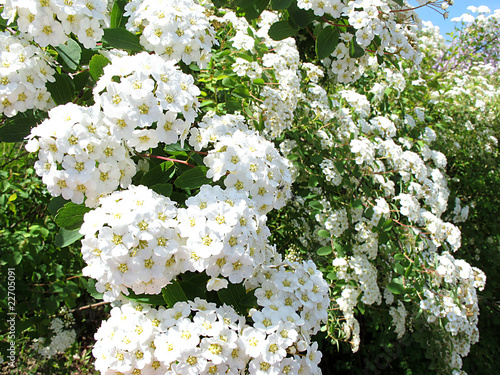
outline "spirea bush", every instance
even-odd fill
[[[321,361],[340,344],[355,353],[371,345],[366,334],[385,331],[379,343],[382,347],[411,336],[430,352],[427,368],[454,375],[462,373],[462,360],[478,340],[478,292],[485,287],[486,276],[480,269],[455,256],[463,241],[458,223],[467,219],[468,208],[450,190],[446,156],[438,147],[439,130],[430,113],[451,97],[473,98],[464,80],[457,90],[429,92],[430,101],[404,101],[404,93],[427,82],[419,67],[440,43],[431,30],[419,35],[422,24],[406,0],[354,1],[170,1],[58,2],[50,0],[23,4],[4,2],[1,59],[6,70],[1,71],[4,122],[0,134],[5,140],[27,140],[26,150],[37,154],[35,169],[57,204],[56,218],[62,248],[81,240],[84,276],[90,277],[103,300],[112,304],[112,310],[95,335],[95,368],[103,374],[321,374]],[[45,94],[43,103],[37,106],[19,93],[28,90],[31,96]],[[477,96],[474,104],[488,116],[488,104]],[[36,73],[38,85],[23,84]],[[38,56],[25,65],[19,56]],[[493,89],[484,80],[484,91]],[[448,2],[438,4],[445,10]]]

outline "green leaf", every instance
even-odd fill
[[[403,275],[405,271],[404,267],[400,264],[402,263],[397,262],[394,267],[395,272],[400,275]]]
[[[110,60],[109,60],[105,57],[99,54],[95,54],[92,58],[89,63],[89,68],[90,74],[94,80],[95,81],[97,82],[99,78],[103,75],[104,71],[104,67],[110,63]]]
[[[75,87],[75,92],[79,92],[84,89],[87,84],[89,80],[90,74],[89,70],[85,70],[81,72],[74,76],[73,80]]]
[[[349,44],[349,56],[352,58],[357,58],[361,57],[365,54],[365,50],[360,46],[358,44],[355,36],[353,36]]]
[[[23,258],[23,254],[20,252],[16,252],[12,253],[5,255],[5,260],[9,266],[16,266],[21,262]],[[3,254],[2,257],[4,257]]]
[[[245,0],[247,1],[243,1],[241,6],[243,9],[245,13],[245,17],[250,24],[252,20],[258,18],[263,11],[267,8],[270,0]]]
[[[222,80],[222,85],[226,87],[233,88],[236,86],[236,82],[232,79],[229,77],[227,77]]]
[[[364,206],[361,200],[357,199],[359,200],[355,200],[352,204],[351,207],[354,209],[363,209],[364,207]]]
[[[364,315],[365,311],[365,304],[361,301],[359,301],[357,305],[357,307],[360,312],[360,313]]]
[[[320,202],[316,201],[312,201],[308,202],[308,205],[313,208],[318,210],[322,210],[323,209],[323,205]]]
[[[206,177],[206,173],[208,168],[204,166],[198,166],[186,171],[177,178],[174,183],[175,186],[182,189],[193,189],[201,187],[203,185],[208,184],[212,182],[212,180]]]
[[[316,18],[312,10],[308,10],[308,11],[298,8],[296,1],[294,0],[290,6],[288,7],[288,11],[291,21],[300,28],[304,28],[311,22]]]
[[[58,57],[61,61],[64,64],[71,70],[76,71],[80,63],[81,56],[82,50],[79,44],[72,39],[68,39],[65,44],[62,44],[54,48],[58,53]]]
[[[125,29],[119,28],[109,28],[104,30],[104,36],[101,38],[111,46],[115,48],[127,50],[132,51],[143,51],[144,47],[140,44],[138,36],[130,32]]]
[[[269,29],[268,34],[272,39],[277,41],[282,40],[295,35],[298,30],[296,26],[287,20],[279,21],[273,24]]]
[[[398,253],[394,255],[394,259],[400,261],[404,260],[406,259],[405,255],[401,253]]]
[[[245,287],[241,284],[235,284],[229,283],[227,288],[221,289],[216,292],[221,302],[231,306],[239,313],[246,316],[246,310],[242,304],[241,306],[241,300],[246,296],[246,292]]]
[[[101,293],[97,292],[95,285],[95,280],[93,279],[89,279],[86,288],[87,292],[94,298],[98,300],[102,299],[103,297],[103,293]]]
[[[246,98],[250,97],[250,94],[248,88],[243,85],[239,84],[238,86],[237,84],[232,92],[233,95],[240,98]]]
[[[403,0],[392,0],[398,4],[398,5],[403,6],[404,4]]]
[[[158,184],[151,186],[151,189],[157,193],[166,197],[170,197],[171,194],[173,190],[173,185],[171,184]]]
[[[48,82],[46,85],[48,91],[50,92],[53,99],[56,104],[59,105],[65,104],[69,102],[72,102],[75,97],[75,87],[73,82],[69,75],[56,73],[54,74],[55,82]]]
[[[175,173],[174,164],[172,161],[166,161],[156,166],[150,170],[143,176],[141,180],[141,184],[150,187],[159,184],[163,184],[170,180],[174,173]]]
[[[125,14],[125,9],[124,9],[127,2],[122,0],[116,0],[113,5],[111,12],[110,19],[110,26],[112,29],[117,28],[124,27],[128,19],[123,16],[124,12]]]
[[[173,307],[177,302],[182,301],[188,301],[187,297],[179,282],[178,281],[174,281],[162,289],[162,295],[164,300],[169,308]]]
[[[62,197],[63,196],[59,196],[54,198],[50,201],[50,202],[47,208],[48,208],[49,213],[54,216],[56,215],[59,209],[69,202]]]
[[[320,237],[327,238],[331,238],[331,235],[329,231],[324,229],[320,229],[318,232],[318,236]]]
[[[394,279],[393,281],[388,284],[387,289],[393,293],[394,294],[403,294],[405,293],[405,289],[403,285],[400,283],[395,281],[399,279]]]
[[[24,138],[30,134],[32,127],[36,126],[37,120],[33,117],[27,117],[19,115],[7,121],[5,125],[0,128],[0,141],[5,142],[20,142],[24,141]]]
[[[333,252],[333,248],[330,246],[323,246],[317,250],[317,255],[321,256],[325,256],[331,254]]]
[[[152,305],[164,305],[165,301],[161,295],[154,295],[142,294],[138,295],[129,289],[129,296],[125,295],[126,298],[133,301],[140,303],[142,303]]]
[[[293,0],[271,0],[271,8],[274,10],[279,10],[288,8],[291,4]]]
[[[66,247],[80,239],[84,235],[79,233],[79,229],[68,230],[64,228],[60,228],[59,232],[58,233],[55,238],[54,243],[56,247],[62,248]]]
[[[71,202],[67,202],[61,209],[59,209],[55,219],[56,224],[60,227],[68,230],[79,229],[83,223],[83,218],[85,213],[91,211],[91,209],[82,204],[80,205]]]
[[[337,46],[339,42],[339,38],[340,34],[337,28],[333,26],[326,26],[321,32],[318,36],[316,40],[316,51],[317,57],[321,60],[329,56],[333,53]]]

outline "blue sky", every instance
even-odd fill
[[[440,27],[441,34],[447,38],[446,34],[454,30],[455,23],[450,21],[452,18],[461,16],[462,14],[467,12],[467,7],[471,5],[478,7],[485,4],[492,12],[496,9],[500,9],[500,0],[455,0],[454,5],[448,8],[449,13],[449,17],[446,21],[441,14],[428,7],[423,7],[417,10],[417,12],[422,20],[426,21],[430,21],[435,25]],[[410,0],[410,3],[417,5],[419,4],[416,0]]]

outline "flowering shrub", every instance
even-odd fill
[[[447,157],[437,148],[438,130],[424,101],[417,103],[402,99],[407,91],[427,80],[417,68],[439,43],[431,31],[420,38],[424,50],[418,49],[420,21],[407,1],[339,1],[203,2],[183,1],[167,2],[117,0],[112,4],[94,2],[65,4],[41,2],[23,8],[5,2],[2,15],[10,26],[5,45],[31,48],[30,44],[10,40],[28,37],[52,55],[48,91],[53,99],[42,106],[16,104],[10,95],[4,99],[3,115],[13,117],[0,129],[4,138],[28,140],[26,149],[39,155],[34,168],[51,194],[64,203],[55,216],[65,247],[82,238],[83,274],[95,280],[95,288],[114,308],[95,336],[95,366],[100,372],[184,374],[245,373],[255,374],[320,373],[319,331],[324,336],[322,346],[347,342],[354,353],[369,345],[361,320],[374,319],[374,331],[388,329],[381,346],[418,330],[417,342],[432,342],[431,364],[445,373],[460,374],[462,361],[478,338],[478,290],[485,288],[485,273],[454,255],[463,243],[457,223],[465,221],[468,211],[448,188]],[[458,74],[451,79],[462,88],[430,93],[436,112],[447,99],[473,96]],[[492,115],[487,103],[478,97],[474,103],[487,117]],[[494,90],[487,81],[476,77],[485,93]],[[16,88],[2,78],[7,96]],[[69,28],[76,19],[83,30]],[[31,16],[34,26],[24,25]],[[6,47],[5,61],[12,57]]]

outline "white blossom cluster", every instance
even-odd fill
[[[10,24],[16,20],[18,29],[34,40],[41,48],[50,45],[57,46],[66,42],[71,34],[75,35],[85,48],[94,48],[104,34],[103,27],[109,26],[108,8],[109,0],[25,0],[21,1],[11,0],[2,0],[3,10],[1,16]]]
[[[229,188],[234,188],[239,191],[247,192],[260,212],[265,214],[274,208],[278,209],[284,206],[290,195],[292,177],[288,168],[289,162],[280,155],[273,144],[255,132],[244,130],[245,126],[238,117],[230,116],[214,117],[205,117],[199,129],[193,129],[191,133],[190,144],[199,149],[208,143],[213,143],[213,148],[204,159],[204,162],[209,168],[206,176],[216,181],[225,176],[224,185]]]
[[[46,87],[46,83],[55,81],[53,75],[55,71],[50,64],[51,59],[45,52],[38,47],[30,44],[27,40],[19,36],[13,36],[7,31],[0,33],[0,112],[9,117],[15,116],[19,112],[24,112],[28,109],[48,110],[55,105]]]
[[[348,83],[358,80],[368,66],[378,66],[377,59],[368,57],[368,46],[374,41],[376,48],[371,52],[380,56],[389,53],[411,61],[417,65],[421,62],[421,55],[416,47],[416,33],[420,21],[410,5],[406,1],[401,7],[392,1],[378,0],[374,1],[358,0],[329,0],[325,1],[311,0],[299,0],[297,4],[299,8],[307,10],[312,9],[317,16],[329,15],[334,19],[346,18],[354,33],[346,32],[340,32],[340,40],[336,48],[330,56],[323,61],[330,68],[330,72],[336,75],[338,81],[342,83]],[[366,51],[361,58],[350,57],[350,44],[354,40],[359,47]]]
[[[96,289],[105,295],[105,300],[111,300],[121,293],[128,295],[128,287],[136,293],[158,294],[171,279],[178,274],[177,270],[167,267],[179,250],[180,242],[175,229],[177,224],[177,209],[175,203],[145,187],[132,185],[126,190],[117,192],[100,199],[98,208],[85,214],[84,221],[80,231],[85,237],[82,241],[82,254],[87,266],[83,270],[84,275],[97,279]]]
[[[299,53],[293,38],[288,38],[281,41],[274,41],[267,34],[269,27],[278,20],[277,14],[264,10],[258,22],[258,30],[254,29],[244,18],[237,17],[234,12],[227,12],[221,21],[226,22],[231,22],[236,31],[236,35],[230,40],[237,49],[245,49],[255,55],[255,43],[261,43],[270,51],[263,54],[262,58],[250,61],[238,57],[232,67],[238,75],[251,77],[252,79],[264,77],[268,80],[270,84],[265,84],[259,94],[260,101],[253,103],[251,111],[265,123],[264,134],[271,139],[275,138],[291,126],[294,118],[294,112],[301,96],[300,85],[300,74],[299,70],[300,62]]]
[[[140,152],[157,146],[159,142],[166,144],[176,143],[179,139],[183,142],[188,133],[188,129],[194,121],[198,107],[197,97],[201,92],[195,84],[192,76],[181,72],[175,65],[175,61],[168,61],[160,56],[144,52],[133,56],[113,57],[111,63],[104,67],[104,72],[93,90],[95,103],[101,108],[104,115],[103,121],[109,125],[110,131],[116,138],[124,140],[128,146]]]
[[[74,323],[74,319],[71,313],[65,312],[62,318],[55,317],[50,324],[49,329],[51,336],[50,342],[47,346],[47,339],[43,337],[34,340],[32,347],[43,356],[49,358],[59,353],[63,353],[75,342],[76,336],[75,330],[71,328]]]
[[[121,141],[109,134],[109,128],[104,122],[101,114],[93,107],[82,107],[69,103],[52,108],[48,113],[49,117],[36,127],[32,129],[26,149],[31,152],[38,152],[38,159],[35,163],[36,173],[41,177],[49,192],[54,196],[60,196],[75,203],[80,204],[86,199],[87,206],[95,206],[99,197],[111,192],[120,186],[127,188],[136,172],[136,167],[130,158],[129,153]]]
[[[187,64],[195,63],[201,68],[205,68],[210,60],[212,46],[217,43],[214,30],[205,12],[205,8],[192,0],[177,0],[173,1],[161,0],[133,0],[124,7],[126,11],[124,15],[129,17],[126,27],[131,32],[141,32],[140,42],[146,49],[175,62],[182,61]]]
[[[155,373],[170,374],[276,374],[321,373],[318,366],[322,356],[317,343],[310,344],[310,336],[318,331],[320,324],[326,320],[326,307],[329,303],[328,286],[312,261],[261,268],[250,281],[260,307],[251,311],[252,325],[227,305],[219,306],[196,297],[194,301],[178,302],[168,310],[162,306],[157,309],[145,304],[127,303],[112,310],[110,319],[103,322],[95,336],[97,342],[92,352],[96,358],[96,369],[102,372],[117,371],[123,374]]]
[[[393,320],[393,324],[395,327],[395,332],[397,335],[397,339],[401,339],[406,331],[406,320],[407,312],[405,307],[402,301],[398,301],[398,307],[396,308],[391,306],[389,310],[389,314],[390,314]]]
[[[479,340],[479,332],[477,327],[479,312],[476,289],[483,290],[486,282],[486,275],[479,269],[471,266],[464,260],[456,259],[450,254],[446,252],[440,255],[435,255],[435,271],[432,275],[432,283],[428,288],[424,289],[423,298],[420,303],[420,307],[425,313],[428,323],[438,325],[441,320],[445,331],[451,334],[451,344],[449,349],[450,367],[459,369],[463,366],[461,358],[469,354],[470,346]]]

